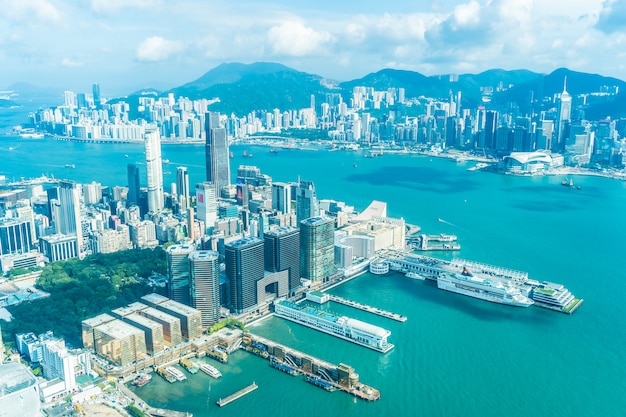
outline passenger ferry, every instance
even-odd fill
[[[474,276],[467,268],[463,268],[462,274],[454,273],[446,273],[439,276],[437,280],[438,288],[484,300],[507,305],[523,307],[527,307],[534,304],[533,300],[523,295],[519,289],[494,278],[488,279]]]
[[[204,364],[200,366],[200,370],[204,372],[210,376],[216,379],[220,378],[222,375],[220,371],[216,368],[208,364]]]
[[[187,379],[185,375],[179,370],[171,366],[169,366],[165,368],[166,372],[173,376],[176,380],[181,381],[183,381]]]
[[[274,302],[274,307],[275,315],[311,328],[377,351],[385,353],[392,349],[394,345],[388,342],[388,337],[392,334],[389,330],[358,320],[344,316],[340,316],[308,306],[302,306],[283,299]]]

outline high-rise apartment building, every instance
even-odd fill
[[[320,217],[311,217],[300,222],[300,246],[301,274],[303,278],[313,281],[323,281],[335,272],[334,253],[334,221],[332,218]]]
[[[250,237],[238,240],[225,245],[225,257],[226,273],[230,288],[230,293],[231,311],[236,314],[240,314],[250,310],[256,306],[257,302],[257,293],[256,282],[264,278],[264,249],[263,240],[255,237]]]
[[[201,311],[202,321],[202,327],[206,329],[217,323],[220,317],[219,274],[219,253],[214,251],[204,250],[202,251],[196,251],[189,255],[190,273],[190,286],[192,306]]]
[[[161,145],[160,132],[154,127],[146,128],[144,143],[145,143],[146,161],[148,200],[148,211],[151,213],[159,213],[164,207],[163,184]]]
[[[196,250],[192,245],[173,245],[167,248],[167,257],[169,288],[169,297],[175,301],[191,306],[189,278],[190,276],[189,263],[189,255]]]
[[[300,229],[290,226],[285,226],[264,232],[264,249],[265,263],[264,261],[265,270],[271,272],[277,272],[287,270],[289,273],[289,290],[290,292],[301,285],[300,278]]]
[[[208,112],[205,119],[206,141],[205,149],[206,167],[206,176],[207,182],[213,183],[218,197],[222,188],[230,185],[230,158],[227,130],[221,126],[219,113],[215,112]]]

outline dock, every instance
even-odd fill
[[[358,309],[364,311],[387,318],[401,322],[406,322],[407,318],[408,317],[384,310],[371,306],[360,303],[337,296],[333,295],[329,295],[329,300]]]
[[[259,388],[254,381],[253,383],[234,393],[230,395],[223,399],[220,399],[216,402],[219,407],[222,407],[246,395]]]
[[[377,401],[381,395],[379,390],[360,382],[358,373],[348,365],[342,364],[336,365],[251,333],[247,333],[243,336],[242,345],[243,349],[264,359],[275,360],[288,365],[310,379],[324,381],[324,384],[315,384],[329,391],[340,390],[360,399],[368,401]]]

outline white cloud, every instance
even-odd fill
[[[113,13],[125,8],[135,8],[142,9],[155,8],[161,4],[161,0],[91,0],[91,9],[96,12]]]
[[[270,28],[267,34],[267,41],[271,51],[274,55],[285,56],[303,56],[322,52],[326,46],[333,42],[333,37],[327,32],[319,32],[299,22],[285,22],[278,26],[274,26]]]
[[[83,63],[79,61],[71,59],[72,58],[65,58],[61,60],[61,65],[67,67],[79,67],[83,65]]]
[[[31,19],[34,17],[40,20],[56,22],[61,19],[62,14],[49,0],[8,0],[2,5],[3,11],[8,17],[19,20]]]
[[[454,16],[456,23],[461,26],[472,25],[478,24],[480,20],[480,12],[481,8],[480,4],[476,1],[471,1],[470,3],[464,4],[459,5],[455,7],[454,12]]]
[[[185,45],[181,42],[177,41],[169,40],[159,36],[153,36],[147,38],[138,45],[135,55],[135,57],[138,61],[151,62],[162,61],[179,52],[185,49]]]

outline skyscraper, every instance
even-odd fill
[[[190,272],[189,255],[196,250],[192,245],[173,245],[167,248],[167,259],[169,286],[169,297],[175,301],[191,306],[190,287]]]
[[[208,328],[217,323],[219,319],[220,315],[219,278],[219,252],[205,250],[203,251],[195,251],[189,255],[190,273],[190,286],[192,306],[201,312],[203,328]]]
[[[249,310],[257,305],[257,290],[256,285],[259,280],[263,279],[264,275],[264,249],[263,240],[255,237],[250,237],[238,240],[225,245],[225,257],[226,273],[230,288],[231,311],[236,314],[240,314]]]
[[[571,118],[572,96],[566,91],[567,83],[567,77],[564,78],[564,88],[559,98],[559,114],[557,128],[557,135],[554,145],[554,151],[561,152],[565,150],[565,144],[570,135],[569,134],[569,126]]]
[[[185,211],[189,206],[189,176],[186,167],[177,167],[176,180],[177,199],[180,205],[181,212]]]
[[[77,238],[78,253],[82,253],[84,246],[84,242],[81,225],[80,204],[80,190],[74,181],[61,180],[58,184],[58,194],[59,208],[57,222],[55,225],[57,233],[61,233],[67,235],[75,235]]]
[[[205,156],[206,160],[206,177],[208,182],[213,182],[218,196],[222,187],[230,185],[230,160],[228,138],[226,129],[220,126],[220,116],[218,112],[208,112],[206,115],[205,125],[206,135]]]
[[[19,219],[5,218],[0,220],[0,255],[20,253],[25,253],[31,250],[35,236],[31,234],[31,230],[30,223],[24,219]]]
[[[154,127],[148,127],[145,132],[146,169],[147,173],[148,205],[148,211],[151,213],[157,213],[164,208],[163,183],[162,167],[161,148],[161,143],[159,131]]]
[[[301,274],[303,278],[313,281],[323,281],[335,272],[334,259],[334,220],[330,218],[320,217],[311,217],[300,222],[300,254]]]
[[[94,105],[96,109],[99,109],[101,105],[100,87],[98,83],[94,83],[92,86]]]
[[[284,214],[288,214],[291,213],[291,185],[284,183],[276,182],[272,184],[272,209],[279,211]]]
[[[289,271],[289,291],[291,292],[301,285],[300,278],[300,232],[298,228],[290,226],[285,226],[265,232],[264,237],[264,249],[265,263],[264,261],[265,270],[271,272],[277,272],[287,270]]]
[[[298,224],[305,219],[319,216],[319,204],[316,195],[314,183],[309,181],[300,180],[296,188],[296,212]]]
[[[217,220],[217,202],[215,186],[209,182],[203,182],[196,185],[196,215],[198,219],[204,221],[206,229],[212,228]]]

